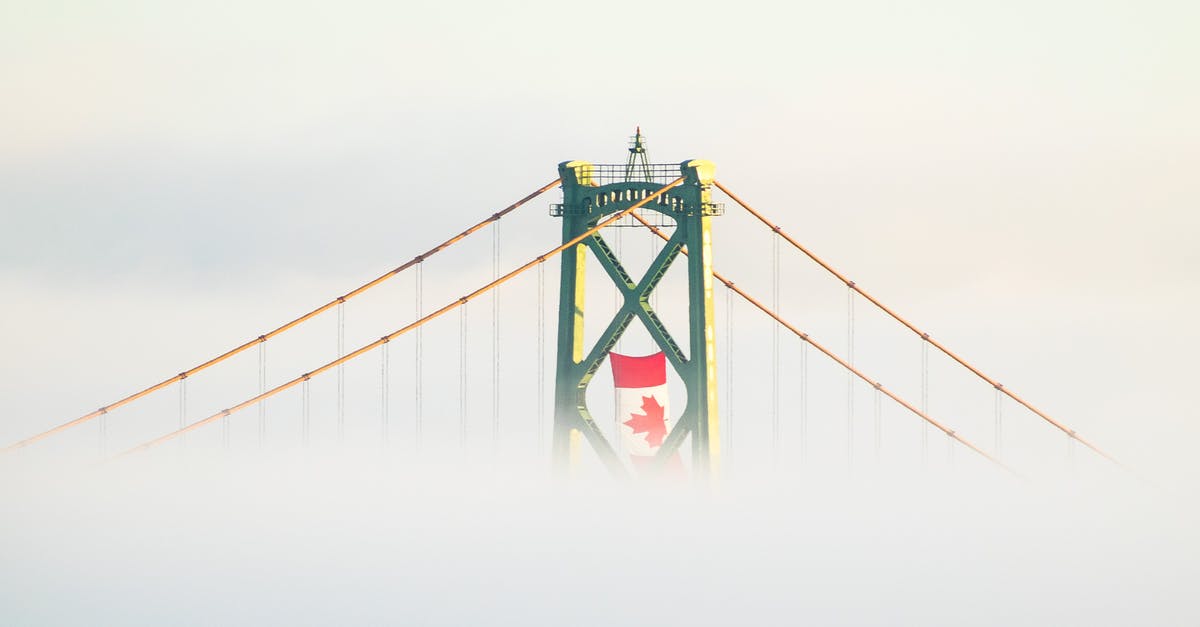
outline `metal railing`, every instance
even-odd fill
[[[606,185],[614,183],[633,182],[666,183],[675,179],[681,175],[680,165],[676,163],[669,164],[591,164],[577,167],[581,180],[590,185]]]

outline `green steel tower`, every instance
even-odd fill
[[[599,231],[562,253],[558,322],[553,457],[560,471],[573,464],[584,439],[614,474],[625,475],[626,467],[589,412],[586,399],[587,387],[618,339],[635,319],[641,322],[686,386],[686,406],[655,456],[661,465],[690,437],[692,468],[697,477],[714,477],[719,464],[719,442],[710,219],[722,210],[710,200],[715,168],[710,161],[690,160],[677,165],[648,164],[639,128],[627,165],[601,165],[572,160],[558,165],[564,195],[563,204],[552,207],[552,214],[563,218],[562,242],[577,238],[607,216],[628,208],[681,176],[685,181],[640,209],[659,213],[676,228],[640,281],[633,279]],[[584,336],[586,257],[590,251],[625,298],[623,304],[594,344],[586,346]],[[687,266],[689,320],[687,337],[682,345],[668,331],[651,305],[649,296],[682,252]]]

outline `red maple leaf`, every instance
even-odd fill
[[[634,434],[645,433],[646,442],[652,447],[658,447],[662,445],[663,440],[667,433],[664,416],[664,409],[652,395],[642,397],[643,402],[641,408],[644,414],[631,414],[631,419],[622,423],[633,428]]]

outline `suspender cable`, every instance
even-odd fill
[[[535,198],[559,185],[558,178],[521,199],[398,267],[311,311],[271,331],[173,377],[116,401],[97,410],[26,439],[0,449],[0,453],[28,445],[61,431],[96,418],[104,412],[120,407],[166,387],[188,375],[195,374],[230,358],[250,348],[256,343],[272,338],[334,307],[340,302],[353,298],[373,288],[413,266],[462,240],[491,223],[495,222]]]
[[[302,384],[301,393],[302,414],[301,431],[302,442],[303,446],[307,448],[310,443],[310,391],[309,378],[305,377]],[[228,419],[228,415],[224,415],[222,419]]]
[[[187,384],[186,377],[180,379],[179,392],[179,411],[178,420],[181,430],[187,423]],[[185,445],[186,439],[181,437],[180,442],[180,449]]]
[[[624,216],[649,203],[683,182],[685,178],[679,177],[627,208],[610,216],[582,233],[491,282],[423,317],[383,337],[297,378],[282,384],[262,394],[246,400],[217,414],[205,418],[176,431],[139,445],[124,452],[122,456],[147,449],[166,441],[172,440],[212,422],[222,416],[226,416],[251,406],[290,388],[311,377],[323,373],[336,366],[356,358],[418,327],[457,308],[463,307],[471,300],[489,291],[587,239],[600,230]]]
[[[881,417],[882,409],[882,396],[877,388],[873,392],[874,404],[874,451],[876,464],[880,463],[882,444],[882,421]]]
[[[994,393],[995,432],[995,439],[994,450],[997,458],[1002,458],[1003,439],[1002,432],[1002,419],[1003,397],[999,389],[996,389]]]
[[[266,391],[266,345],[265,338],[261,338],[259,344],[259,349],[258,353],[259,361],[258,387],[259,395]],[[265,445],[266,425],[266,402],[258,404],[258,444],[260,449]]]
[[[544,309],[545,291],[544,264],[538,264],[537,335],[537,374],[538,378],[537,399],[537,442],[539,455],[542,450],[546,400],[545,395],[545,313]]]
[[[389,413],[389,393],[390,389],[389,358],[389,354],[390,342],[384,342],[380,351],[380,357],[381,411],[381,436],[382,442],[386,445],[389,441],[390,436]]]
[[[726,288],[726,312],[725,321],[726,331],[725,362],[726,384],[724,392],[725,404],[724,429],[726,437],[726,461],[732,464],[734,439],[734,408],[733,347],[734,307],[733,292]]]
[[[499,290],[493,290],[491,294],[492,300],[492,351],[493,357],[492,380],[492,440],[493,454],[498,450],[500,434],[500,362],[501,358],[500,329]],[[500,238],[499,223],[495,223],[492,228],[493,234],[493,270],[492,277],[493,281],[499,278]]]
[[[921,342],[921,380],[920,397],[921,407],[923,412],[928,412],[928,382],[929,378],[928,367],[928,342],[926,337],[922,337]],[[923,467],[928,465],[929,431],[928,423],[922,424],[921,445],[921,459]]]
[[[343,444],[344,438],[345,419],[344,410],[344,399],[345,379],[344,364],[340,364],[337,369],[337,439],[339,444]],[[339,303],[337,310],[338,317],[337,350],[337,358],[344,355],[344,328],[345,322],[344,301]]]
[[[414,380],[414,447],[420,451],[422,438],[423,402],[422,396],[423,380],[423,327],[418,327],[415,331]],[[423,263],[416,265],[415,274],[415,297],[416,319],[420,319],[423,315]]]
[[[808,407],[809,403],[808,380],[808,343],[802,343],[800,354],[800,409],[799,413],[800,451],[801,463],[806,464],[808,460]]]
[[[937,341],[932,339],[914,325],[870,295],[782,230],[735,195],[718,181],[714,181],[715,186],[765,225],[774,230],[794,247],[819,265],[839,280],[846,284],[876,307],[917,335],[922,337],[940,351],[970,371],[979,378],[999,389],[1007,396],[1035,414],[1045,421],[1115,464],[1121,465],[1117,460],[1077,434],[1074,430],[1057,421],[1008,389],[1003,387],[996,381]]]
[[[854,373],[857,378],[878,389],[882,393],[934,427],[942,431],[953,440],[965,446],[1009,472],[1014,472],[982,449],[962,437],[955,432],[929,416],[896,394],[884,387],[879,382],[872,379],[840,357],[814,340],[806,333],[802,332],[738,288],[734,288],[745,299],[773,318],[783,326],[806,342],[814,348],[840,365]],[[723,282],[723,278],[714,272],[714,277]]]
[[[929,424],[945,433],[949,437],[1005,470],[1015,475],[1016,473],[985,451],[934,419],[876,381],[871,379],[855,367],[783,319],[780,315],[752,297],[718,272],[713,271],[712,277],[734,291],[746,301],[764,313],[805,342],[844,368],[852,372],[859,378]],[[666,235],[635,214],[635,218],[642,221],[647,227],[661,239],[667,239]],[[684,248],[680,251],[686,255],[688,251]]]
[[[460,367],[459,378],[459,425],[460,429],[459,440],[460,447],[465,451],[467,435],[467,317],[467,308],[465,303],[460,309],[460,346],[459,363]]]
[[[854,439],[854,386],[855,378],[852,372],[847,371],[847,465],[853,467]],[[852,284],[847,291],[847,359],[850,364],[854,365],[854,293]]]
[[[771,405],[772,459],[772,464],[777,467],[779,462],[780,434],[780,343],[780,331],[779,324],[774,324],[772,331],[772,382]],[[779,238],[772,234],[772,309],[778,311],[780,298],[780,271]]]
[[[103,456],[107,454],[107,420],[106,415],[102,414],[98,419],[99,443],[100,455]]]

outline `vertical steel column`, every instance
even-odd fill
[[[561,255],[560,286],[558,314],[554,428],[552,438],[552,454],[557,470],[564,471],[577,462],[577,446],[572,445],[579,437],[579,410],[584,400],[574,375],[584,355],[584,328],[586,245],[581,243],[563,251]],[[590,185],[590,163],[573,161],[560,164],[559,168],[564,197],[564,207],[574,207],[582,204],[581,186]],[[581,212],[563,211],[562,241],[566,243],[586,231],[589,217]]]
[[[720,447],[713,293],[711,219],[704,209],[711,205],[711,187],[715,172],[715,165],[707,161],[693,160],[680,165],[687,179],[679,189],[684,202],[683,215],[677,217],[680,228],[686,228],[689,306],[689,343],[688,376],[685,380],[688,396],[684,419],[692,421],[693,470],[700,476],[715,475],[719,467]]]

